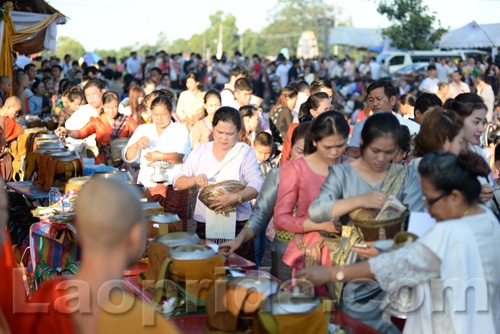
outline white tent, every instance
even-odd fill
[[[480,25],[474,21],[458,29],[452,30],[444,35],[439,43],[439,47],[443,49],[456,49],[479,48],[492,48],[496,49],[500,44],[500,23],[492,24],[482,24]]]
[[[384,38],[382,34],[382,30],[378,28],[360,28],[339,26],[332,29],[329,38],[329,45],[343,45],[352,46],[360,48],[368,48],[373,47],[380,46],[384,44]]]

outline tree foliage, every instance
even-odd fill
[[[43,51],[42,55],[56,56],[62,60],[66,54],[70,54],[73,58],[78,59],[85,55],[86,51],[82,44],[74,39],[66,36],[61,36],[57,38],[56,50],[53,52]]]
[[[433,48],[447,30],[448,29],[442,28],[439,19],[437,22],[439,26],[436,30],[433,26],[436,20],[435,12],[429,13],[429,7],[424,5],[422,0],[385,0],[380,2],[377,11],[381,14],[386,16],[393,23],[390,27],[383,30],[383,34],[393,40],[391,44],[399,49],[424,50]]]
[[[325,4],[323,0],[310,0],[306,1],[296,0],[278,0],[277,6],[267,13],[267,25],[260,31],[255,31],[248,29],[241,33],[237,26],[236,17],[232,14],[219,10],[209,16],[210,23],[209,27],[187,39],[179,39],[172,41],[168,41],[166,34],[160,31],[156,45],[135,45],[123,47],[118,50],[94,50],[97,54],[104,58],[110,56],[119,58],[126,56],[133,50],[143,53],[147,48],[153,53],[162,49],[169,53],[188,53],[193,52],[201,54],[205,51],[210,55],[216,54],[219,40],[219,28],[222,23],[223,29],[223,50],[231,55],[242,47],[244,55],[249,56],[255,53],[265,56],[270,55],[277,55],[283,47],[287,47],[291,54],[295,54],[299,38],[304,31],[313,30],[318,40],[318,47],[322,52],[324,43],[324,27],[323,23],[329,19],[329,31],[333,17],[333,8]]]

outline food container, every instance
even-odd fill
[[[35,131],[46,130],[48,129],[45,127],[38,127],[36,128],[25,128],[22,132],[22,134],[30,133]]]
[[[40,149],[51,150],[56,149],[60,149],[64,148],[64,143],[60,142],[49,141],[47,142],[43,142],[35,144],[35,150]]]
[[[48,132],[44,133],[37,133],[35,136],[36,140],[41,139],[55,139],[59,140],[60,139],[59,136],[52,132]]]
[[[294,291],[281,291],[272,295],[265,300],[261,306],[261,310],[266,311],[274,315],[297,314],[307,314],[312,312],[318,308],[321,304],[321,300],[316,296]]]
[[[66,195],[70,189],[71,190],[79,191],[84,184],[90,180],[90,177],[86,176],[82,177],[78,177],[70,178],[67,183],[66,186],[65,191]]]
[[[376,221],[375,217],[379,211],[371,209],[358,209],[353,211],[348,215],[356,228],[361,239],[365,241],[373,241],[391,239],[398,233],[405,230],[405,223],[409,215],[409,211],[405,211],[400,217],[392,219]]]
[[[163,234],[182,231],[183,221],[179,218],[177,214],[160,212],[162,213],[151,213],[147,214],[146,218],[148,222],[149,237],[152,238]]]
[[[70,161],[79,159],[79,156],[73,155],[52,155],[52,160],[66,161]]]
[[[264,295],[266,298],[272,295],[277,293],[279,289],[279,284],[274,280],[270,278],[265,277],[253,276],[247,276],[243,277],[231,277],[227,278],[227,283],[243,287],[254,290]]]
[[[197,244],[201,241],[199,237],[194,233],[190,232],[175,232],[171,233],[165,234],[157,236],[153,239],[152,243],[156,243],[164,245],[170,247],[170,248],[183,245],[188,245]]]
[[[110,142],[111,150],[110,158],[111,162],[111,165],[115,166],[119,165],[122,161],[122,151],[124,147],[128,144],[129,138],[117,138],[119,139],[115,139]]]
[[[153,172],[151,176],[151,181],[156,183],[167,182],[168,180],[167,174],[166,174],[168,169],[175,164],[172,164],[166,161],[156,161],[147,165],[152,168]]]
[[[174,260],[202,260],[209,259],[217,255],[210,247],[204,245],[198,244],[191,244],[189,245],[184,245],[178,246],[171,248],[169,253],[169,257]]]
[[[229,181],[224,181],[209,185],[201,189],[199,196],[199,200],[209,208],[212,202],[208,199],[212,197],[217,197],[221,195],[222,191],[226,191],[232,193],[236,193],[244,189],[245,187],[237,181],[231,180],[227,180]],[[236,210],[236,205],[234,204],[221,209],[222,214],[225,214],[225,212]]]
[[[142,206],[143,210],[144,211],[148,213],[157,212],[164,212],[164,208],[157,202],[142,202]]]
[[[97,172],[93,174],[92,173],[91,179],[111,179],[127,183],[133,183],[133,179],[131,175],[128,171],[107,171],[105,172]]]
[[[71,152],[69,151],[64,151],[64,149],[63,148],[51,149],[44,149],[38,148],[34,150],[36,151],[34,152],[47,155],[53,155],[57,153],[57,155],[61,156],[64,155],[71,155]]]

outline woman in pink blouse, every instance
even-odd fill
[[[328,165],[333,164],[345,163],[350,158],[343,156],[349,132],[349,126],[343,115],[335,111],[328,111],[319,115],[312,123],[305,140],[304,157],[292,162],[286,162],[281,169],[280,179],[288,181],[280,183],[278,193],[278,200],[275,207],[275,217],[276,237],[290,240],[287,249],[281,260],[295,271],[307,267],[317,265],[331,265],[329,251],[323,241],[320,232],[335,233],[339,232],[340,227],[336,227],[332,221],[326,221],[322,223],[314,223],[309,219],[308,212],[309,205],[317,196],[328,174]]]

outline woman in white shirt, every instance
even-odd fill
[[[296,274],[316,285],[322,285],[331,281],[350,281],[361,278],[376,279],[382,288],[398,295],[398,289],[404,286],[413,287],[411,306],[403,333],[500,333],[500,226],[498,220],[487,207],[480,204],[481,186],[477,180],[477,176],[486,176],[489,172],[489,167],[481,157],[471,152],[466,152],[457,157],[453,153],[434,152],[425,156],[419,166],[421,177],[422,191],[426,199],[425,206],[438,223],[417,241],[396,251],[382,254],[367,261],[344,267],[317,267],[305,269]]]
[[[125,162],[132,162],[140,156],[140,168],[138,181],[150,190],[153,201],[157,201],[164,207],[166,212],[176,213],[183,221],[185,231],[187,226],[188,190],[180,191],[174,190],[172,186],[173,177],[179,170],[191,151],[190,136],[186,125],[173,122],[171,117],[172,103],[168,97],[161,95],[154,99],[151,105],[151,116],[154,123],[140,125],[136,130],[123,151],[123,157]],[[154,170],[151,164],[158,161],[164,161],[170,163],[164,172],[165,182],[155,182],[152,178]]]

